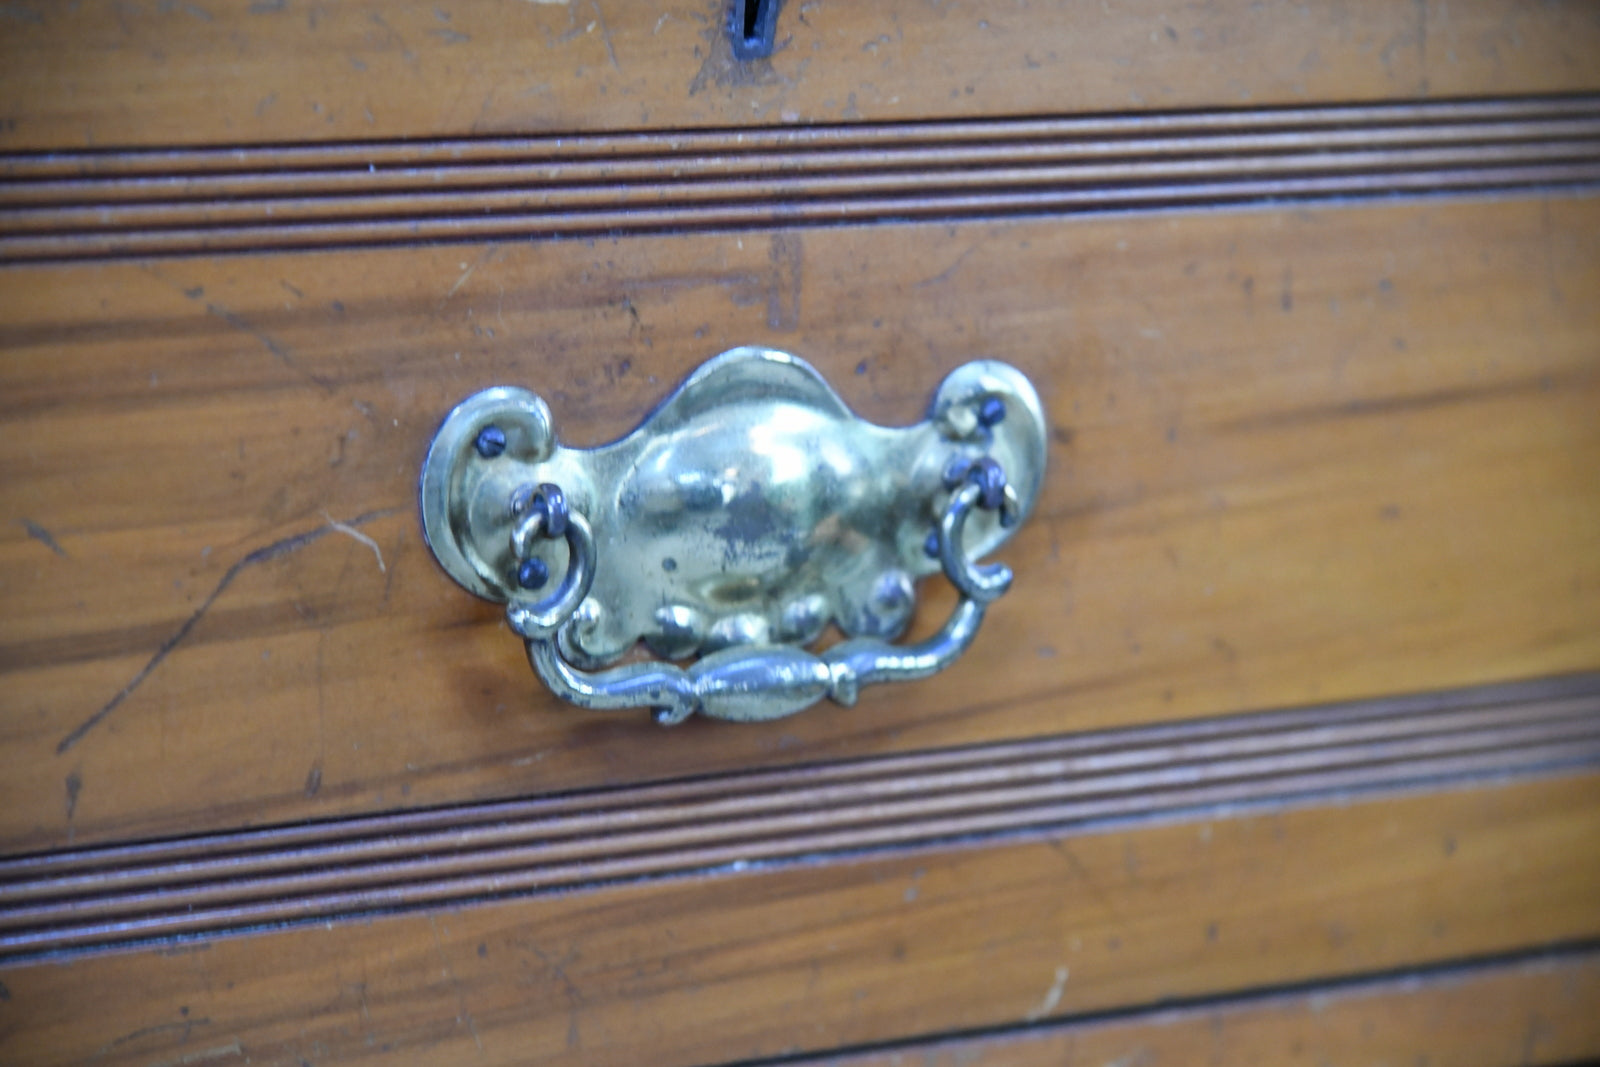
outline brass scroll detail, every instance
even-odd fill
[[[856,418],[809,364],[770,349],[742,348],[708,361],[629,437],[594,450],[559,446],[545,402],[523,390],[498,386],[471,397],[450,414],[431,446],[421,484],[424,526],[435,555],[455,580],[476,594],[507,603],[507,623],[525,641],[533,668],[555,693],[580,707],[603,710],[649,707],[665,725],[699,714],[728,721],[763,721],[792,714],[825,698],[851,706],[864,685],[924,678],[953,664],[974,640],[987,607],[1008,589],[1013,575],[1003,564],[977,564],[1030,511],[1043,474],[1044,418],[1032,386],[1012,367],[989,361],[966,364],[944,380],[928,421],[902,429],[880,427]],[[914,645],[892,644],[912,618],[915,578],[941,570],[962,596],[940,632]],[[664,660],[701,656],[687,668],[656,661],[609,666],[641,640]],[[850,638],[821,652],[807,651],[831,620]]]

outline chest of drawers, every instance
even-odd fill
[[[1600,1053],[1600,848],[1600,227],[1600,15],[1583,3],[785,3],[771,58],[736,59],[719,3],[104,3],[7,5],[0,77],[0,1060],[19,1063],[837,1063],[1265,1060],[1563,1062]],[[418,524],[416,477],[438,422],[461,397],[495,383],[530,387],[549,400],[573,445],[621,437],[706,357],[747,343],[803,356],[863,418],[895,426],[921,419],[939,378],[971,358],[1001,358],[1029,375],[1050,421],[1048,468],[1034,516],[998,554],[1019,576],[962,662],[939,677],[752,727],[587,713],[558,702],[531,675],[497,608],[464,595],[434,564]],[[937,627],[955,596],[929,579],[912,633]]]

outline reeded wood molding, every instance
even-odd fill
[[[1288,803],[1341,794],[1433,786],[1600,763],[1600,674],[1511,685],[1005,743],[598,791],[19,857],[0,861],[0,960],[242,932],[294,922],[344,920],[399,910],[460,905],[533,892],[590,887],[618,881],[743,869],[752,864],[792,864],[851,854],[974,842],[1020,832],[1083,833],[1132,819],[1217,817],[1231,809]]]
[[[1039,1065],[1220,1062],[1313,1063],[1445,1063],[1488,1066],[1581,1063],[1600,1052],[1600,1030],[1591,1008],[1600,998],[1600,949],[1590,944],[1484,960],[1460,961],[1379,975],[1367,975],[1114,1009],[1051,1022],[891,1042],[878,1047],[748,1061],[740,1067],[905,1067],[912,1064],[1023,1067]]]
[[[262,147],[25,153],[0,156],[0,262],[587,236],[1184,208],[1406,195],[1585,188],[1600,183],[1600,95],[1570,97],[1212,111],[1081,118],[979,119],[952,121]]]

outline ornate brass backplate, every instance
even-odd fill
[[[653,707],[661,722],[678,722],[697,711],[717,718],[758,721],[792,713],[826,696],[851,705],[861,684],[926,676],[948,665],[972,642],[986,605],[1009,587],[1009,569],[972,562],[1001,543],[1032,508],[1045,469],[1045,422],[1037,395],[1025,377],[1005,364],[984,360],[959,367],[940,385],[928,420],[907,428],[885,428],[859,420],[808,363],[772,349],[745,347],[726,352],[702,365],[628,437],[592,450],[560,445],[545,401],[520,387],[493,387],[470,397],[449,414],[430,447],[420,482],[424,528],[435,557],[456,581],[477,595],[508,604],[508,622],[526,640],[534,667],[557,694],[590,709]],[[943,569],[964,597],[940,634],[914,646],[891,645],[912,619],[915,579]],[[702,656],[691,668],[649,661],[604,670],[641,641],[664,660]],[[851,639],[820,653],[806,651],[832,620]]]

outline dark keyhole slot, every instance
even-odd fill
[[[734,56],[742,60],[767,57],[772,54],[780,0],[734,0],[730,12],[730,33]]]

